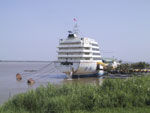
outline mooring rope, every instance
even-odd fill
[[[23,77],[23,80],[27,80],[31,78],[33,78],[35,80],[41,79],[41,77],[46,77],[44,76],[51,75],[53,73],[59,72],[55,66],[54,67],[54,62],[50,62],[50,63],[40,68],[35,72],[22,73],[20,76]]]
[[[49,75],[53,73],[57,71],[56,70],[50,71],[49,70],[45,72],[37,76],[36,75],[34,80],[38,80],[44,78],[44,77],[49,76],[51,76]],[[42,78],[41,78],[41,77],[42,77]]]
[[[49,69],[39,73],[33,77],[37,77],[45,74],[50,74],[56,71],[54,67],[53,67]]]
[[[53,72],[53,74],[57,72],[58,74],[59,70],[55,67],[54,62],[50,62],[50,63],[44,66],[33,72],[29,72],[27,74],[26,72],[22,73],[18,73],[16,74],[16,78],[19,82],[21,80],[25,81],[23,80],[27,81],[28,84],[34,84],[35,82],[36,81],[45,77],[48,76],[52,75]]]
[[[34,72],[30,72],[26,73],[27,72],[21,73],[19,73],[23,76],[25,76],[38,73],[42,71],[46,68],[50,66],[50,65],[54,63],[52,62],[50,62],[50,63],[40,68]]]

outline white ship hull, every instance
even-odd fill
[[[94,76],[100,76],[104,74],[104,71],[102,70],[103,68],[104,67],[100,66],[100,70],[97,70],[97,62],[87,61],[81,61],[77,62],[77,61],[72,62],[71,61],[72,65],[71,64],[69,65],[65,65],[61,62],[60,61],[56,61],[55,63],[55,67],[61,72],[66,74],[70,77],[75,78],[81,77]],[[68,63],[70,63],[69,61]]]

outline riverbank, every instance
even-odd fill
[[[46,87],[42,86],[38,88],[35,90],[31,90],[25,93],[16,95],[11,99],[0,107],[0,112],[3,113],[15,112],[16,113],[29,113],[33,112],[40,113],[52,113],[50,112],[57,113],[68,113],[73,112],[82,113],[93,112],[110,113],[114,112],[115,113],[125,113],[126,110],[126,112],[139,113],[139,111],[146,113],[150,110],[150,76],[145,76],[147,77],[136,77],[125,79],[106,79],[104,80],[102,85],[96,85],[86,84],[86,85],[81,83],[79,84],[74,84],[54,85],[48,84]]]

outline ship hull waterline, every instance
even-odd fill
[[[102,68],[101,64],[99,70],[97,70],[97,63],[95,62],[90,62],[92,61],[88,62],[72,62],[72,65],[65,65],[61,63],[63,62],[57,62],[59,61],[55,62],[54,61],[55,66],[60,72],[64,73],[70,78],[80,78],[91,77],[95,77],[104,75],[103,66]]]

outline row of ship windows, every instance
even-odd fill
[[[101,60],[101,58],[67,58],[59,57],[58,60]]]
[[[90,55],[90,53],[59,53],[59,55]],[[100,55],[100,53],[92,53],[92,55]]]
[[[90,48],[88,47],[70,47],[68,48],[59,48],[59,50],[82,50],[82,49],[86,50],[90,50]]]
[[[86,47],[76,47],[78,48],[74,47],[69,47],[71,48],[59,48],[59,50],[79,50],[83,49],[86,50],[90,50],[90,48]],[[92,48],[93,51],[99,51],[99,49],[97,48]]]
[[[59,55],[90,55],[90,53],[59,53]]]
[[[78,42],[74,43],[60,43],[60,45],[77,45],[81,44],[81,42]]]
[[[75,42],[73,43],[60,43],[60,45],[81,45],[81,42]],[[89,43],[93,46],[99,47],[98,46],[98,44]],[[82,43],[83,45],[85,44],[83,43]]]
[[[64,58],[60,57],[57,59],[62,60],[90,60],[90,58]]]

